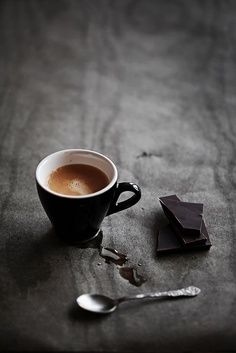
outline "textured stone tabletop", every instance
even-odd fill
[[[236,350],[236,270],[235,221],[236,195],[235,166],[236,56],[235,25],[236,5],[235,1],[101,1],[15,1],[0,1],[0,277],[0,350],[106,352],[223,352]],[[97,150],[111,158],[119,168],[119,181],[134,181],[142,188],[142,199],[134,207],[106,218],[103,224],[103,237],[102,244],[128,254],[130,266],[138,266],[139,272],[148,280],[138,289],[120,277],[117,265],[105,263],[96,248],[82,248],[67,246],[57,239],[38,199],[35,185],[34,174],[38,161],[49,153],[66,148],[85,148]],[[166,222],[157,198],[174,193],[186,201],[204,203],[205,220],[213,245],[210,251],[156,257],[157,229]],[[140,305],[127,304],[111,315],[98,317],[81,312],[75,304],[76,296],[86,292],[98,292],[114,297],[144,292],[179,288],[193,284],[203,291],[196,299],[147,302]]]

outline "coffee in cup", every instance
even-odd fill
[[[100,190],[104,188],[109,184],[109,180],[105,173],[99,169],[93,166],[84,164],[71,164],[69,165],[65,165],[58,168],[51,173],[49,177],[48,184],[49,188],[53,191],[66,195],[70,195],[79,196],[84,195],[91,194]]]

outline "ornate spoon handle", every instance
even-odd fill
[[[151,293],[143,294],[138,294],[134,296],[129,296],[120,298],[116,300],[118,304],[122,303],[126,301],[135,300],[139,300],[151,298],[167,298],[186,297],[191,297],[196,296],[202,291],[198,288],[193,286],[189,286],[189,287],[176,290],[172,290],[168,291]]]

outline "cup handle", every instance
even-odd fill
[[[121,182],[123,183],[119,183],[116,189],[112,202],[108,211],[107,216],[120,211],[128,208],[132,206],[138,202],[140,200],[141,196],[141,190],[137,184],[129,182]],[[127,191],[130,191],[134,193],[134,195],[127,199],[118,203],[117,202],[121,194],[122,193]]]

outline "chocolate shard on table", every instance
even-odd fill
[[[163,210],[169,221],[169,225],[163,228],[159,231],[157,253],[163,253],[176,252],[193,250],[204,249],[210,249],[211,244],[205,224],[203,218],[203,204],[197,203],[182,202],[176,195],[171,195],[159,198]]]
[[[181,200],[177,197],[178,196],[174,194],[172,195],[161,197],[158,199],[162,202],[164,203],[162,204],[168,205],[169,201],[175,201],[180,202]]]
[[[185,246],[191,246],[195,244],[201,244],[205,243],[206,239],[202,231],[202,215],[201,218],[201,223],[198,230],[193,230],[188,228],[184,228],[184,226],[180,224],[178,220],[166,206],[162,205],[163,210],[176,234],[179,238],[180,242]],[[193,227],[194,227],[195,218],[194,214],[193,214],[187,210],[186,211],[186,217],[189,217],[189,222],[190,226],[192,221]],[[184,212],[184,209],[182,209],[181,212]]]
[[[175,195],[171,195],[166,197],[162,197],[159,199],[163,210],[180,241],[185,246],[190,246],[199,244],[203,244],[207,241],[202,231],[202,224],[203,204],[197,203],[193,203],[183,202]]]
[[[204,235],[206,238],[206,242],[203,244],[197,244],[193,245],[190,247],[183,246],[176,236],[176,235],[173,229],[170,225],[170,224],[164,227],[159,230],[157,248],[157,254],[159,255],[172,253],[187,252],[197,250],[207,250],[211,247],[211,243],[209,237],[205,224],[203,219],[202,226],[202,231]]]
[[[203,210],[203,204],[201,203],[197,203],[183,202],[176,197],[176,198],[172,197],[175,195],[171,195],[171,198],[160,198],[160,200],[161,204],[167,207],[167,208],[173,215],[177,220],[182,227],[182,228],[199,234],[201,231],[201,226]]]
[[[181,204],[189,209],[190,211],[203,213],[203,204],[201,203],[196,203],[184,202],[177,197],[177,195],[172,195],[168,196],[162,197],[159,198],[160,202],[166,206],[168,209],[170,205],[176,205],[176,203]]]

